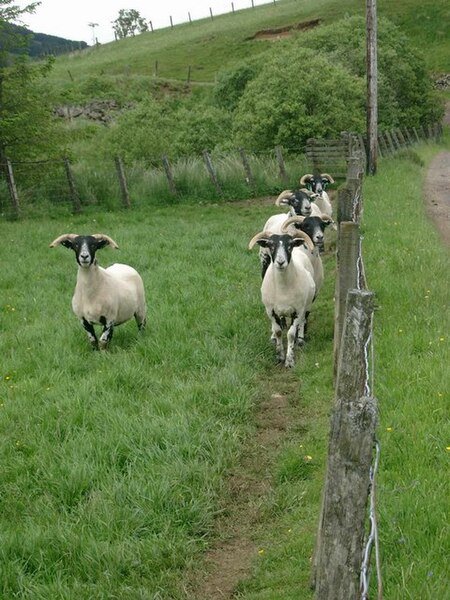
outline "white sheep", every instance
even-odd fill
[[[303,186],[305,185],[316,195],[315,202],[321,213],[331,217],[332,215],[332,206],[326,190],[329,184],[335,183],[331,175],[327,173],[307,173],[302,176],[300,180],[300,185]]]
[[[291,216],[299,215],[304,216],[309,216],[314,209],[314,214],[318,211],[311,201],[314,195],[309,190],[303,189],[301,190],[298,189],[294,190],[285,190],[279,194],[275,202],[275,206],[285,206],[289,207],[289,212],[285,213],[279,213],[270,217],[266,222],[262,231],[269,231],[273,234],[278,233],[282,233],[282,227],[285,221]],[[263,279],[270,262],[270,252],[265,248],[260,248],[259,254],[261,265],[261,274]]]
[[[324,245],[324,232],[326,227],[334,224],[331,218],[326,215],[305,217],[299,216],[289,217],[283,224],[281,229],[283,233],[291,233],[299,229],[309,236],[314,246],[312,251],[306,247],[302,247],[300,251],[305,253],[310,262],[316,288],[316,297],[322,286],[324,278],[324,270],[320,253]]]
[[[134,317],[139,330],[144,330],[146,319],[146,307],[144,285],[141,277],[135,269],[125,264],[114,264],[105,269],[98,265],[95,255],[97,250],[109,245],[113,248],[118,248],[116,241],[104,234],[98,234],[83,236],[76,234],[62,234],[51,243],[50,247],[61,245],[74,250],[78,267],[77,281],[72,301],[73,312],[80,320],[94,349],[106,349],[112,337],[115,326],[123,323]],[[99,324],[103,325],[103,331],[98,341],[93,324]]]
[[[266,230],[255,235],[249,243],[249,249],[253,248],[256,244],[269,250],[271,262],[266,271],[261,287],[261,297],[268,316],[272,324],[272,331],[271,340],[275,343],[278,360],[288,367],[294,367],[294,351],[295,343],[303,344],[306,319],[311,307],[315,294],[315,286],[312,274],[306,265],[308,260],[304,253],[299,251],[299,246],[306,244],[311,251],[314,246],[307,235],[300,231],[289,234],[273,234]],[[287,327],[287,349],[285,354],[282,337],[282,332]]]

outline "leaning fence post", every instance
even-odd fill
[[[282,149],[283,148],[279,145],[275,147],[275,152],[279,168],[279,175],[283,182],[286,186],[288,182],[288,178],[287,174],[283,157]]]
[[[239,150],[243,165],[246,176],[246,182],[249,186],[254,184],[254,178],[251,169],[250,164],[246,155],[244,148],[240,147]]]
[[[81,213],[81,205],[77,190],[75,185],[75,181],[73,175],[70,162],[68,158],[64,156],[63,162],[64,160],[64,166],[69,187],[70,196],[72,201],[74,213]]]
[[[177,191],[172,171],[170,163],[167,156],[163,154],[162,159],[162,160],[167,179],[168,179],[169,191],[170,189],[171,194],[176,195],[177,195]]]
[[[212,182],[218,194],[222,196],[222,190],[219,183],[211,158],[207,150],[204,150],[203,155],[205,164],[209,174]]]
[[[6,159],[6,174],[10,196],[12,206],[14,215],[16,219],[20,217],[20,207],[19,198],[15,182],[13,169],[11,161],[8,159]]]
[[[335,401],[332,413],[326,477],[313,566],[312,582],[316,600],[352,600],[358,597],[359,583],[362,560],[367,501],[370,481],[370,470],[377,418],[377,402],[369,394],[367,353],[372,333],[372,321],[374,296],[372,292],[351,289],[348,294],[346,319],[343,334]]]
[[[116,170],[119,181],[123,206],[126,208],[130,208],[130,201],[129,194],[125,172],[123,162],[120,157],[116,156],[115,159]]]

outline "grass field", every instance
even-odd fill
[[[270,453],[269,491],[259,499],[251,535],[256,548],[249,574],[238,586],[237,597],[249,600],[288,600],[313,598],[308,586],[326,455],[329,411],[332,401],[333,255],[326,256],[327,282],[311,316],[310,339],[293,372],[285,373],[275,365],[267,318],[259,299],[258,257],[245,248],[275,207],[254,202],[145,208],[103,213],[93,209],[78,217],[62,212],[49,218],[0,223],[0,259],[2,265],[0,399],[1,454],[0,547],[1,599],[191,599],[185,585],[205,569],[201,556],[216,537],[215,521],[232,500],[226,476],[243,468],[244,453],[256,431],[256,415],[262,402],[275,391],[287,395],[290,424],[276,447],[260,447],[260,453]],[[439,148],[422,145],[418,153],[380,163],[379,175],[365,181],[364,252],[369,284],[376,294],[374,391],[379,400],[382,455],[378,487],[378,512],[386,599],[444,599],[448,591],[448,461],[449,457],[448,396],[449,355],[448,256],[422,209],[423,166]],[[108,353],[93,353],[69,306],[77,272],[73,253],[61,247],[49,250],[48,243],[62,232],[106,232],[118,242],[121,250],[99,252],[100,265],[117,261],[133,264],[145,279],[149,310],[147,331],[139,337],[133,322],[118,327]]]

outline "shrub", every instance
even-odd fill
[[[413,47],[401,29],[385,18],[378,18],[378,93],[379,127],[407,126],[412,127],[434,122],[442,118],[443,108],[432,88],[432,83],[426,71],[424,60],[419,50]],[[298,38],[296,44],[322,53],[327,56],[331,63],[340,65],[357,77],[366,78],[366,20],[360,16],[353,16],[324,27],[318,28]]]
[[[257,76],[247,85],[234,116],[234,137],[237,144],[253,150],[267,150],[280,143],[287,149],[297,150],[302,147],[308,137],[326,137],[338,135],[342,130],[362,131],[365,122],[364,99],[365,82],[339,65],[334,65],[324,57],[310,50],[292,44],[280,49],[266,62]]]

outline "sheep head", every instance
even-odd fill
[[[96,251],[108,245],[114,248],[118,248],[117,243],[110,237],[104,234],[96,234],[85,236],[81,236],[77,234],[63,234],[54,240],[50,245],[50,247],[61,245],[74,250],[77,262],[80,267],[89,267],[93,264],[97,264],[95,257]]]

